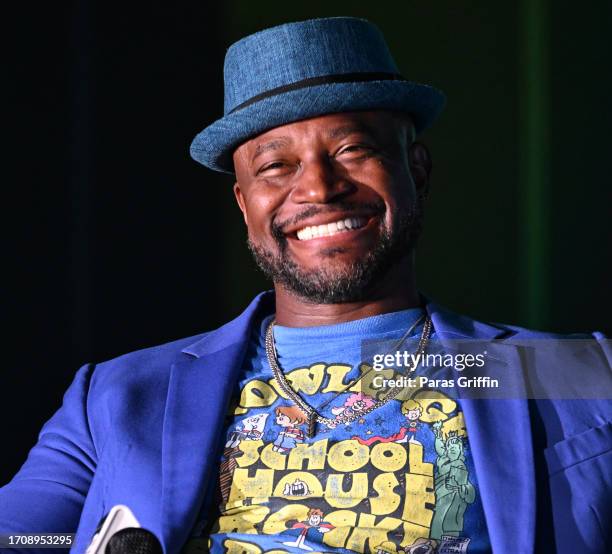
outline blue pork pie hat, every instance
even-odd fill
[[[232,155],[236,148],[251,138],[273,128],[301,120],[332,113],[381,109],[407,112],[412,115],[418,134],[429,127],[444,108],[445,95],[433,87],[409,81],[401,76],[380,30],[367,20],[349,17],[333,17],[285,24],[252,34],[231,45],[226,54],[224,66],[224,116],[207,127],[194,138],[189,152],[194,159],[212,170],[234,174]]]

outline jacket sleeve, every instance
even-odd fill
[[[42,428],[37,444],[32,448],[24,465],[9,483],[0,490],[0,534],[21,533],[72,533],[76,532],[85,498],[89,489],[97,463],[97,456],[87,414],[87,397],[93,366],[87,365],[81,368],[65,394],[62,406]],[[52,550],[40,550],[49,554]]]

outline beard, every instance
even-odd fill
[[[379,226],[380,239],[377,245],[362,258],[338,267],[331,264],[308,270],[301,267],[292,259],[288,251],[288,241],[282,230],[283,225],[272,225],[272,234],[277,246],[276,252],[268,250],[248,239],[248,246],[260,270],[277,285],[281,286],[305,300],[317,304],[331,304],[353,302],[365,300],[375,287],[388,273],[392,268],[413,252],[422,228],[422,214],[421,203],[417,201],[411,209],[397,211],[393,228],[389,229],[381,218]],[[328,248],[321,253],[332,260],[336,254],[342,252],[343,248]],[[315,214],[311,210],[298,219]],[[316,213],[328,213],[317,209]],[[380,213],[385,208],[378,206]]]

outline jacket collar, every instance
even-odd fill
[[[199,358],[204,355],[208,355],[220,351],[237,342],[244,341],[248,334],[254,321],[260,317],[273,313],[274,309],[274,295],[273,291],[266,291],[257,295],[239,316],[214,331],[207,333],[194,343],[184,348],[182,352],[193,356]]]
[[[432,321],[435,332],[439,339],[443,341],[457,339],[470,339],[493,340],[505,334],[505,330],[486,323],[480,322],[469,317],[455,313],[426,298],[425,308]]]

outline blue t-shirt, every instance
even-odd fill
[[[221,457],[216,498],[210,498],[202,514],[211,513],[210,505],[219,507],[214,518],[201,517],[184,552],[191,554],[198,552],[342,552],[411,553],[490,552],[490,545],[463,416],[458,402],[441,391],[405,390],[387,403],[368,412],[369,408],[390,391],[376,385],[378,372],[363,361],[362,342],[374,340],[394,344],[415,326],[400,348],[414,352],[423,328],[423,312],[416,308],[334,325],[303,328],[273,327],[279,365],[294,390],[321,415],[331,420],[327,425],[319,423],[310,438],[304,415],[282,392],[274,378],[265,353],[264,337],[271,318],[266,318],[253,332],[227,426]]]

